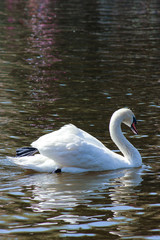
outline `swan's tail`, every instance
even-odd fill
[[[38,153],[39,153],[37,148],[32,147],[23,147],[16,150],[16,157],[9,157],[8,159],[15,164],[20,166],[25,169],[31,169],[36,171],[45,172],[60,173],[61,171],[61,170],[53,160],[39,154],[35,154]]]
[[[33,156],[35,153],[38,153],[38,149],[31,147],[23,147],[16,150],[16,157]]]

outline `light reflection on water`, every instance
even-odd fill
[[[159,109],[160,76],[159,67],[159,1],[91,1],[52,1],[48,0],[40,1],[4,1],[0,3],[1,34],[0,39],[0,133],[0,171],[1,175],[0,194],[0,237],[8,237],[12,239],[40,239],[44,233],[46,239],[60,239],[64,237],[84,239],[159,239],[160,235],[159,220],[159,160],[160,153],[159,142],[160,130]],[[73,175],[67,174],[52,175],[26,172],[14,166],[10,166],[6,159],[6,155],[14,155],[16,147],[26,146],[42,134],[57,129],[66,123],[71,122],[89,132],[99,139],[112,150],[116,148],[111,141],[108,132],[108,125],[110,117],[115,109],[127,106],[133,109],[138,120],[139,136],[132,136],[125,127],[124,130],[128,139],[140,150],[144,165],[139,169],[121,170],[113,172],[102,172]]]
[[[128,217],[121,216],[123,212],[132,211],[132,212],[143,211],[140,207],[136,206],[136,193],[138,190],[134,189],[142,182],[141,173],[144,170],[140,169],[124,170],[109,172],[91,173],[74,175],[76,174],[58,174],[60,175],[44,174],[14,175],[16,184],[11,187],[6,185],[10,183],[11,179],[5,179],[5,184],[6,188],[1,189],[2,196],[7,192],[7,198],[2,198],[3,202],[8,202],[6,209],[8,209],[10,213],[10,218],[5,214],[1,216],[1,226],[9,224],[8,228],[3,232],[6,233],[22,232],[24,233],[29,231],[28,223],[34,219],[39,219],[38,223],[33,221],[33,226],[30,224],[30,231],[40,231],[40,226],[45,231],[52,229],[56,231],[75,231],[78,233],[82,233],[95,227],[103,228],[116,225],[123,219],[126,223],[130,220]]]

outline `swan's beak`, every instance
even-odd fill
[[[137,119],[133,118],[133,122],[131,126],[131,130],[132,130],[134,134],[138,134],[138,132],[136,128],[136,120]]]

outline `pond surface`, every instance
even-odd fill
[[[160,239],[160,192],[159,188],[160,176],[160,63],[160,2],[156,0],[114,0],[83,1],[77,0],[62,1],[45,0],[41,1],[31,0],[1,0],[0,6],[0,138],[0,239],[7,239],[52,239],[115,239],[136,239],[155,240]],[[124,125],[123,129],[126,136],[141,153],[143,160],[143,168],[80,174],[53,174],[28,172],[10,164],[7,160],[7,156],[14,156],[16,148],[26,146],[43,134],[56,130],[67,123],[72,123],[93,135],[104,143],[109,149],[118,150],[109,137],[108,126],[110,117],[115,110],[126,106],[130,107],[134,112],[137,118],[139,135],[134,136]]]

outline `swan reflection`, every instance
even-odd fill
[[[134,187],[139,185],[142,180],[140,173],[141,173],[142,169],[125,169],[123,170],[112,171],[104,172],[94,172],[79,174],[40,174],[27,175],[26,178],[21,179],[21,185],[28,190],[30,189],[31,199],[30,205],[31,204],[30,208],[34,211],[42,212],[48,210],[57,211],[58,209],[71,210],[80,205],[83,204],[90,208],[97,208],[100,210],[105,209],[113,211],[116,215],[116,210],[112,207],[119,205],[125,205],[126,203],[123,199],[127,198],[127,204],[132,200],[132,194],[136,193]]]

